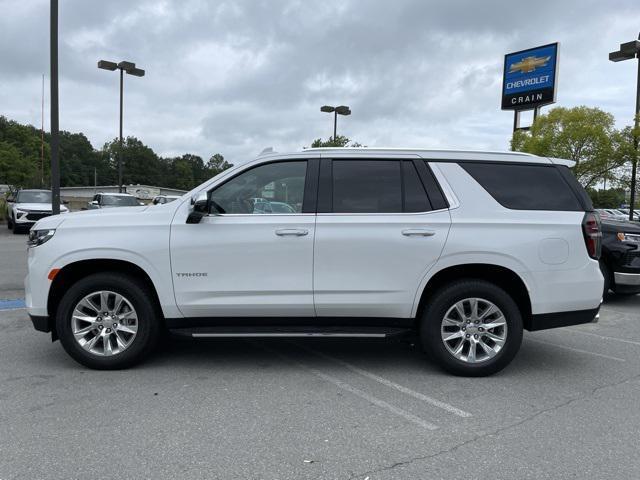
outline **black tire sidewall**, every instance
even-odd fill
[[[603,293],[603,297],[608,294],[612,286],[612,276],[610,268],[602,260],[600,263],[600,269],[604,279]]]
[[[63,297],[57,310],[56,321],[56,328],[58,336],[64,348],[71,357],[81,364],[93,369],[114,369],[127,368],[138,362],[147,355],[156,344],[159,330],[159,316],[150,293],[145,287],[143,283],[132,277],[118,273],[100,273],[88,276],[75,283]],[[83,349],[74,338],[71,328],[71,316],[76,305],[84,296],[100,290],[112,291],[124,296],[133,306],[137,314],[138,322],[138,330],[132,344],[122,353],[107,357],[92,354]]]
[[[465,280],[453,283],[442,288],[435,293],[425,307],[420,323],[420,335],[423,347],[429,356],[443,369],[456,375],[465,376],[484,376],[493,374],[501,370],[510,363],[517,353],[522,342],[523,328],[522,315],[517,305],[510,295],[498,286],[483,280]],[[446,348],[441,338],[441,322],[448,309],[460,300],[473,297],[482,298],[492,302],[502,311],[507,323],[507,339],[505,345],[497,355],[491,359],[475,364],[469,364],[455,358]]]

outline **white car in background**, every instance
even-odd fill
[[[155,197],[154,197],[152,201],[153,205],[170,203],[171,202],[176,200],[181,197],[180,196],[174,195],[159,195]]]
[[[7,204],[7,227],[12,230],[14,234],[22,232],[27,232],[35,222],[45,217],[52,215],[52,193],[48,190],[21,190],[13,197],[8,197]],[[61,204],[60,209],[60,213],[68,213],[68,208]]]
[[[122,207],[141,206],[145,205],[132,195],[125,193],[97,193],[87,205],[87,209],[91,210],[96,209]]]

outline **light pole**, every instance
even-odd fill
[[[326,105],[321,107],[321,112],[330,113],[334,112],[334,127],[333,140],[335,141],[337,134],[337,115],[343,115],[347,116],[351,114],[350,107],[346,106],[339,106],[335,107]]]
[[[630,192],[630,209],[629,220],[633,220],[635,202],[636,186],[636,176],[638,157],[638,151],[639,141],[637,132],[639,125],[640,117],[640,33],[638,39],[627,43],[620,44],[620,50],[609,53],[609,60],[615,62],[623,61],[638,58],[638,67],[637,82],[636,101],[634,125],[635,129],[634,138],[634,144],[635,154],[632,163],[631,194]]]
[[[51,98],[51,177],[52,203],[52,214],[56,215],[60,213],[60,181],[59,158],[59,115],[58,76],[58,0],[51,0],[50,9],[50,64],[51,76],[50,80]]]
[[[98,68],[113,71],[119,68],[120,74],[120,87],[119,110],[119,138],[118,161],[118,178],[119,192],[122,193],[123,189],[123,176],[122,153],[123,131],[123,75],[125,71],[128,74],[140,77],[144,76],[145,72],[143,69],[136,68],[135,63],[126,61],[122,61],[118,63],[104,60],[100,60],[98,63]]]

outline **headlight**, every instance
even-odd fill
[[[28,213],[28,211],[20,209],[16,209],[16,212],[19,214],[23,214]]]
[[[640,234],[631,234],[620,232],[617,235],[618,240],[623,241],[629,242],[640,243]]]
[[[55,229],[48,229],[46,230],[31,230],[29,233],[29,237],[27,243],[29,247],[35,247],[40,245],[52,238],[55,233]]]

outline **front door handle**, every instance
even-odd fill
[[[304,236],[308,234],[309,233],[307,229],[279,229],[275,231],[275,234],[279,236]]]
[[[427,237],[434,236],[436,232],[432,230],[424,229],[404,229],[406,230],[402,230],[402,235],[407,236],[420,236]]]

